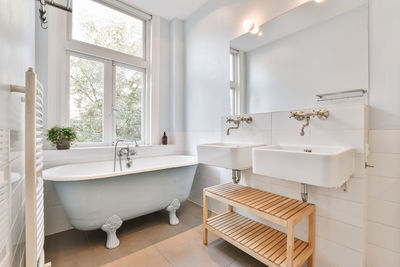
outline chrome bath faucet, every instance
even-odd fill
[[[117,151],[118,145],[118,143],[123,142],[130,142],[132,141],[123,140],[119,140],[115,143],[114,156],[114,173],[116,170],[116,157],[118,156],[119,159],[120,171],[122,171],[122,157],[125,156],[126,156],[127,164],[126,162],[126,167],[129,168],[133,165],[132,164],[133,161],[131,156],[133,156],[137,154],[136,150],[133,147],[132,149],[128,143],[127,146],[122,148]],[[135,146],[136,147],[138,147],[139,146],[136,140],[134,140]]]

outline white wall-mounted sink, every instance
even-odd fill
[[[254,147],[261,146],[260,144],[247,144],[225,143],[213,143],[209,144],[202,144],[197,146],[198,162],[204,164],[210,165],[227,169],[242,170],[248,169],[252,167],[252,150]]]
[[[345,183],[351,176],[354,172],[355,168],[355,150],[347,147],[300,146],[285,145],[262,146],[253,149],[253,172],[261,175],[283,179],[316,186],[327,187],[339,187]]]

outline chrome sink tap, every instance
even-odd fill
[[[239,128],[241,122],[246,122],[248,124],[252,123],[253,120],[251,116],[247,117],[237,117],[236,119],[227,117],[226,123],[233,123],[236,125],[228,128],[227,131],[227,135],[230,135],[230,130],[237,129]]]
[[[305,118],[306,122],[306,123],[302,125],[300,135],[303,136],[305,135],[305,128],[309,126],[310,124],[310,119],[316,116],[320,119],[322,120],[326,120],[329,116],[329,111],[324,109],[321,109],[323,110],[314,111],[310,113],[306,113],[302,111],[290,112],[290,114],[291,114],[289,118],[294,118],[298,121],[303,121]]]

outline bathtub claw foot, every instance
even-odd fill
[[[179,220],[177,216],[176,217],[176,212],[180,207],[180,201],[178,199],[174,199],[166,209],[169,213],[169,221],[170,225],[175,225],[179,224]]]
[[[107,239],[106,246],[108,249],[112,249],[118,247],[120,243],[120,242],[116,234],[117,229],[121,227],[122,223],[122,221],[119,216],[115,215],[112,215],[101,228],[103,231],[107,233]]]

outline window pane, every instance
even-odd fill
[[[234,98],[234,89],[231,88],[230,91],[230,113],[231,115],[235,115],[234,106],[235,99]]]
[[[73,56],[70,56],[70,125],[77,129],[78,142],[103,142],[103,105],[104,83],[104,64],[93,60],[89,60]]]
[[[144,39],[143,37],[144,21],[131,16],[90,0],[78,0],[74,2],[72,38],[84,42],[136,56],[140,57],[144,57]]]
[[[116,66],[116,110],[117,108],[116,117],[116,135],[117,139],[134,140],[141,141],[142,119],[142,94],[144,86],[144,72],[126,68],[120,66]]]
[[[230,80],[231,82],[234,81],[234,59],[233,61],[234,57],[232,53],[230,55]]]

